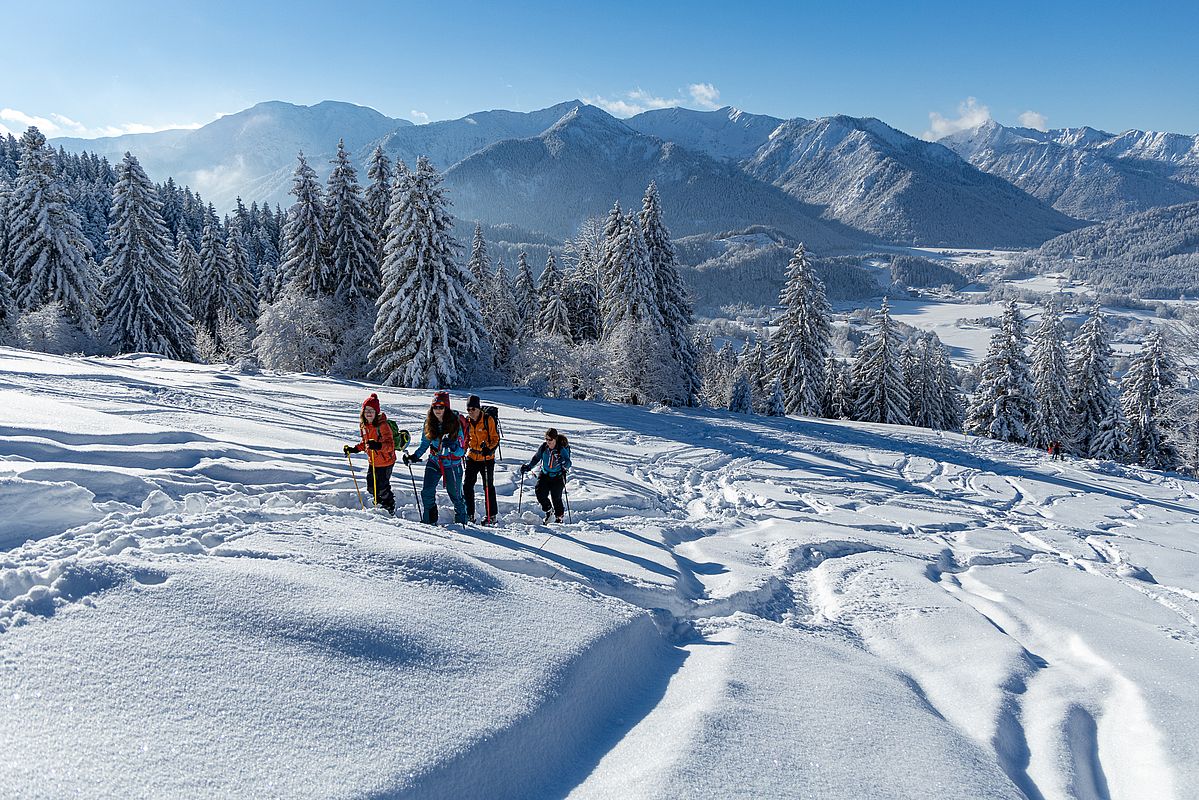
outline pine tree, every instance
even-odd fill
[[[624,229],[626,218],[623,214],[619,202],[615,202],[604,225],[604,239],[602,259],[598,267],[598,273],[600,285],[599,300],[599,307],[601,326],[601,338],[607,333],[605,326],[614,300],[625,291],[620,282],[624,267],[624,257],[623,248],[627,233]]]
[[[0,268],[0,344],[9,344],[15,341],[18,313],[16,303],[13,297],[12,282],[6,271]]]
[[[784,395],[780,379],[776,378],[772,382],[763,413],[768,416],[785,416],[786,412]]]
[[[174,359],[187,360],[193,358],[194,333],[179,282],[179,266],[172,252],[168,233],[160,212],[161,206],[153,186],[135,157],[127,153],[117,171],[118,179],[113,192],[113,206],[108,234],[109,252],[104,268],[108,278],[103,292],[105,299],[103,337],[116,352],[152,352]]]
[[[825,363],[831,348],[831,312],[823,286],[801,243],[789,261],[787,281],[780,295],[783,312],[777,322],[778,328],[771,338],[772,349],[770,359],[771,372],[781,380],[788,413],[815,416],[821,415],[821,394],[825,380]],[[890,331],[890,319],[884,302],[884,318]],[[905,397],[902,417],[906,420],[907,413]]]
[[[279,288],[279,256],[275,249],[269,233],[264,226],[260,225],[256,230],[255,237],[259,254],[259,271],[258,294],[261,303],[266,304],[274,303],[278,296]]]
[[[1119,402],[1113,401],[1108,408],[1106,415],[1100,423],[1095,434],[1090,441],[1090,458],[1118,461],[1124,461],[1128,459],[1129,453],[1127,442],[1127,423],[1125,419]]]
[[[645,240],[650,270],[654,278],[656,298],[660,316],[671,344],[668,369],[680,377],[674,392],[668,399],[670,405],[693,405],[697,403],[700,391],[700,378],[696,365],[696,357],[692,345],[693,309],[679,271],[676,252],[663,219],[660,196],[655,182],[651,182],[644,195],[640,223]]]
[[[821,393],[821,416],[827,418],[834,419],[838,418],[837,411],[837,386],[841,365],[831,349],[824,364],[824,374],[825,378]],[[778,383],[781,387],[781,379]]]
[[[531,324],[536,320],[539,310],[536,284],[527,261],[527,254],[522,249],[518,256],[518,266],[514,289],[514,297],[519,315],[521,328]]]
[[[256,288],[250,272],[248,255],[239,229],[235,224],[229,231],[226,244],[226,262],[228,273],[220,280],[214,281],[213,294],[219,309],[228,312],[232,319],[243,325],[248,326],[256,316]]]
[[[853,388],[853,384],[850,366],[844,362],[839,362],[835,381],[830,418],[848,420],[854,418],[854,402],[856,398]]]
[[[728,408],[729,412],[746,414],[753,413],[752,392],[748,375],[743,367],[738,367],[734,375]]]
[[[519,337],[519,322],[517,308],[508,274],[501,259],[491,277],[483,299],[483,317],[492,347],[495,367],[504,375],[508,375],[516,354]]]
[[[543,335],[559,337],[566,344],[571,344],[571,326],[567,308],[562,292],[562,278],[552,251],[548,256],[546,266],[541,275],[537,289],[539,305],[539,311],[536,328],[537,332]]]
[[[664,325],[657,302],[655,284],[640,223],[636,217],[630,216],[625,218],[617,247],[619,271],[615,281],[623,290],[610,299],[604,325],[605,335],[604,344],[610,359],[608,393],[611,398],[623,402],[639,403],[648,401],[667,402],[673,398],[681,378],[674,360],[671,356],[672,343]]]
[[[930,416],[933,429],[960,431],[963,425],[964,407],[960,381],[956,368],[952,364],[947,350],[935,333],[928,333],[929,369],[932,374],[934,383],[930,399],[935,409]]]
[[[322,289],[324,294],[332,294],[340,305],[373,304],[378,295],[380,279],[377,257],[378,248],[370,217],[355,170],[344,147],[344,140],[340,140],[327,185],[326,204],[327,229],[325,234],[326,254],[330,283]]]
[[[68,207],[69,197],[55,173],[55,155],[45,145],[45,138],[36,127],[30,127],[20,139],[22,153],[15,186],[10,202],[10,255],[19,308],[28,311],[48,303],[59,303],[67,317],[85,333],[93,332],[96,326],[95,309],[98,295],[95,266],[90,257],[93,249],[83,232],[80,217]]]
[[[203,274],[198,254],[193,247],[185,229],[181,225],[176,238],[175,260],[179,266],[179,276],[181,296],[186,306],[198,316],[204,300],[207,296],[207,289],[204,285]]]
[[[472,250],[468,266],[478,286],[483,286],[490,274],[490,261],[487,251],[486,243],[480,223],[476,222],[472,244]]]
[[[464,366],[476,359],[479,351],[478,332],[484,328],[478,305],[470,290],[471,274],[455,260],[460,246],[452,237],[453,218],[441,184],[441,177],[427,159],[421,156],[414,171],[405,179],[406,189],[399,198],[393,194],[382,291],[377,302],[378,312],[369,360],[374,374],[385,384],[430,388],[451,385],[462,376]]]
[[[895,424],[908,424],[909,392],[903,383],[899,360],[900,335],[890,317],[889,301],[885,297],[875,321],[875,329],[864,342],[855,363],[853,377],[854,393],[853,410],[854,418],[862,421]]]
[[[1112,371],[1110,338],[1101,309],[1096,303],[1090,316],[1080,329],[1072,347],[1075,354],[1070,366],[1070,410],[1073,446],[1076,453],[1085,458],[1102,457],[1093,441],[1098,434],[1102,424],[1112,416],[1111,407],[1115,400],[1111,379]]]
[[[1056,306],[1050,305],[1044,311],[1042,321],[1033,338],[1033,371],[1036,406],[1031,444],[1045,450],[1053,443],[1065,444],[1069,441],[1070,400],[1069,379],[1069,368],[1066,355],[1062,323]]]
[[[367,176],[370,182],[366,189],[365,195],[367,211],[376,247],[375,264],[382,265],[384,258],[384,248],[387,237],[387,222],[389,215],[392,184],[392,166],[381,145],[377,146],[372,154]]]
[[[572,339],[576,342],[595,341],[599,339],[602,326],[599,309],[598,276],[598,269],[588,250],[582,250],[573,269],[568,272],[564,281],[563,292],[572,326]]]
[[[297,200],[289,209],[282,233],[283,242],[280,268],[281,282],[298,285],[310,297],[328,296],[336,287],[332,271],[328,265],[325,250],[326,232],[322,191],[316,175],[301,152],[298,156],[298,163],[294,174],[291,192]]]
[[[1022,444],[1029,444],[1035,412],[1033,383],[1026,353],[1025,323],[1014,300],[1006,305],[1000,329],[993,334],[988,352],[982,364],[982,378],[972,400],[965,425],[966,433]]]
[[[218,315],[222,307],[222,301],[226,294],[221,287],[228,279],[230,268],[227,249],[220,236],[219,220],[211,214],[203,229],[199,254],[201,295],[193,309],[196,327],[203,327],[212,335],[215,331]]]
[[[1121,385],[1122,411],[1127,424],[1128,455],[1134,461],[1151,469],[1164,470],[1177,470],[1181,463],[1180,452],[1171,440],[1172,428],[1171,421],[1164,412],[1164,403],[1176,384],[1176,377],[1160,331],[1153,331],[1145,342],[1142,350],[1132,363]]]
[[[664,325],[657,301],[657,291],[648,251],[639,220],[635,217],[629,216],[624,219],[616,246],[616,271],[612,277],[613,285],[612,296],[609,301],[604,324],[605,331],[611,331],[624,323],[647,324],[656,329],[662,329]]]
[[[766,351],[762,338],[760,336],[752,346],[747,343],[741,354],[739,362],[749,381],[754,411],[758,413],[765,413],[765,407],[769,398],[767,377],[768,373]]]

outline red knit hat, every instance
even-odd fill
[[[381,412],[379,400],[376,393],[372,393],[362,404],[363,412],[368,407],[373,408],[378,415]]]
[[[450,396],[448,391],[439,391],[435,393],[431,406],[435,407],[441,405],[448,409],[450,408]]]

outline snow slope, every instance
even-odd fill
[[[247,375],[144,356],[73,360],[0,349],[0,761],[0,795],[19,797],[451,797],[1188,798],[1199,780],[1199,695],[1193,687],[1199,640],[1199,483],[1104,463],[1051,463],[1029,449],[908,428],[537,400],[512,392],[484,392],[499,404],[507,439],[497,483],[503,526],[490,530],[420,527],[403,467],[393,482],[406,513],[398,522],[360,509],[339,444],[351,440],[364,385],[313,376]],[[577,467],[570,493],[574,522],[551,531],[536,524],[513,468],[551,424],[572,437]],[[385,410],[413,429],[428,393],[381,388]]]

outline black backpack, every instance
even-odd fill
[[[497,406],[493,405],[486,405],[481,408],[482,413],[486,416],[491,418],[495,422],[497,433],[500,440],[497,446],[498,457],[502,460],[502,444],[503,436],[499,421],[499,410]]]

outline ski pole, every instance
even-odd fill
[[[418,509],[419,518],[423,523],[424,517],[423,507],[422,505],[415,481],[414,473],[410,462],[406,462],[410,473],[410,477],[414,494],[414,499]],[[407,455],[406,447],[403,454]]]
[[[526,473],[522,473],[521,478],[522,478],[520,490],[518,498],[518,519],[520,516],[523,504],[523,490],[525,483],[525,479]]]
[[[567,513],[567,520],[568,524],[572,524],[572,516],[570,504],[569,499],[569,493],[564,480],[563,490],[565,497]]]
[[[370,481],[374,505],[378,507],[377,490],[377,475],[373,461],[373,454],[368,446],[366,449],[371,472],[370,475],[371,480]]]
[[[356,476],[349,453],[345,453],[358,498],[360,502],[360,506],[364,511],[365,507],[364,501],[356,480]]]

